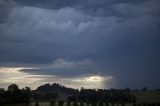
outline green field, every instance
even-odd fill
[[[142,102],[149,103],[160,103],[160,91],[135,91],[137,92],[132,92],[132,95],[133,93],[136,97],[137,98],[137,102],[144,103]]]

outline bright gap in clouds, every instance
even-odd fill
[[[109,82],[113,80],[113,77],[111,76],[92,75],[77,76],[73,77],[68,77],[52,75],[48,75],[34,74],[29,73],[21,71],[21,70],[25,69],[29,70],[33,68],[29,68],[11,67],[1,67],[0,70],[0,87],[8,88],[7,87],[8,85],[13,83],[18,84],[20,88],[27,86],[32,87],[30,88],[35,89],[39,86],[43,84],[50,83],[59,83],[64,85],[68,87],[78,88],[78,89],[82,87],[87,88],[105,88],[109,87]]]

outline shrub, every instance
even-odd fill
[[[133,103],[133,106],[137,106],[137,104],[135,103]]]
[[[156,106],[156,103],[152,103],[152,106]]]
[[[97,106],[97,103],[96,102],[92,102],[91,105],[92,106]]]
[[[74,101],[73,106],[78,106],[78,104],[79,103],[75,102]]]
[[[56,103],[55,100],[51,100],[50,102],[50,106],[55,106]]]
[[[58,106],[63,106],[64,105],[64,101],[62,100],[60,101],[58,101]]]
[[[105,106],[109,106],[109,103],[107,102],[105,102]]]
[[[151,106],[151,103],[148,103],[148,106]]]
[[[142,106],[141,102],[140,104],[139,102],[138,106]]]
[[[39,103],[37,102],[36,101],[35,106],[39,106]]]
[[[121,103],[121,106],[125,106],[125,103]]]
[[[67,101],[67,106],[71,106],[71,102],[69,101]]]
[[[99,106],[103,106],[103,102],[99,102],[98,106],[99,104]]]
[[[80,106],[84,106],[84,103],[82,102],[80,102]]]
[[[90,106],[90,103],[88,102],[86,102],[87,106]]]
[[[112,101],[111,106],[115,106],[115,102],[114,104]]]
[[[157,103],[157,106],[160,106],[160,103]]]
[[[146,103],[143,103],[143,106],[146,106]]]

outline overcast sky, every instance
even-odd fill
[[[111,87],[120,88],[130,87],[133,88],[140,88],[147,87],[153,89],[160,88],[160,40],[160,1],[158,0],[0,0],[0,77],[0,87],[5,87],[12,83],[16,83],[22,86],[29,86],[34,88],[41,84],[46,83],[58,82],[67,86],[78,88],[82,86],[90,88],[113,88]],[[24,80],[23,84],[19,79]]]

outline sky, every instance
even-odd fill
[[[160,7],[160,0],[0,0],[0,87],[7,88],[8,84],[16,83],[21,87],[28,86],[35,90],[37,86],[47,83],[59,83],[69,87],[78,88],[82,87],[89,88],[102,88],[106,89],[111,88],[124,88],[129,87],[135,89],[139,89],[146,87],[153,89],[160,88],[160,42],[160,13],[159,15]]]

